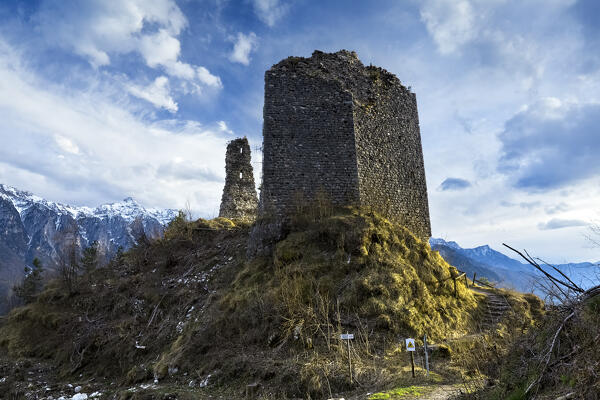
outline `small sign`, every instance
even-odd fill
[[[350,340],[354,339],[354,334],[350,334],[346,333],[348,334],[341,334],[340,337],[341,340]]]
[[[415,339],[408,338],[407,340],[406,338],[406,347],[407,351],[412,351],[414,352],[416,348],[415,343]]]

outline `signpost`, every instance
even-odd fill
[[[353,379],[352,378],[351,353],[350,355],[350,340],[354,340],[354,334],[347,333],[345,334],[341,334],[340,337],[341,340],[346,340],[347,342],[348,355],[349,365],[349,369],[350,383],[352,384]]]
[[[429,364],[428,355],[427,340],[427,336],[425,333],[424,338],[424,342],[425,360],[427,377],[429,377]]]
[[[412,377],[415,378],[415,368],[414,357],[414,353],[416,349],[415,343],[415,339],[410,338],[406,338],[406,348],[409,353],[410,351],[411,359],[412,373]]]

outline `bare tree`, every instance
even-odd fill
[[[75,243],[70,243],[65,250],[64,254],[60,256],[58,267],[57,269],[61,282],[70,295],[74,294],[78,286],[78,276],[80,271],[80,267],[77,252],[78,249]]]
[[[538,258],[532,258],[526,250],[519,251],[507,245],[502,244],[518,254],[544,276],[547,293],[553,298],[558,300],[554,308],[554,316],[550,322],[550,331],[541,352],[536,354],[530,349],[530,358],[538,364],[535,370],[534,378],[528,385],[525,391],[526,396],[535,397],[542,386],[545,379],[553,373],[551,369],[558,370],[558,366],[564,365],[567,369],[571,369],[570,362],[574,356],[581,352],[584,347],[585,337],[581,340],[574,340],[563,332],[569,329],[570,322],[578,319],[583,312],[584,306],[588,301],[600,295],[600,284],[585,290],[572,281],[569,277],[557,268]],[[592,328],[585,336],[592,337],[598,332]],[[590,342],[595,346],[600,335],[598,335]],[[584,323],[579,320],[579,324]],[[553,270],[556,274],[552,275]],[[542,262],[541,266],[538,261]]]
[[[77,291],[78,283],[78,276],[81,272],[81,268],[79,256],[80,249],[78,237],[78,231],[75,224],[59,233],[62,237],[61,243],[65,243],[61,251],[58,251],[57,273],[64,289],[71,295]]]

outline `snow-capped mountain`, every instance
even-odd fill
[[[443,239],[437,238],[430,238],[429,242],[431,247],[438,246],[443,246],[455,249],[463,249],[454,241],[450,241],[448,242]]]
[[[501,253],[493,249],[488,244],[470,249],[461,249],[468,257],[486,264],[509,270],[518,271],[524,271],[526,272],[531,271],[531,266],[527,264],[524,264]]]
[[[84,207],[75,207],[49,201],[25,191],[22,191],[12,187],[0,184],[0,196],[11,201],[16,209],[21,214],[34,205],[41,205],[54,212],[60,215],[69,215],[74,218],[94,217],[103,218],[107,218],[119,216],[126,220],[131,222],[141,215],[150,217],[155,219],[164,225],[171,221],[178,213],[174,210],[169,209],[163,210],[152,208],[147,209],[138,204],[130,197],[125,198],[122,202],[103,204],[96,208]]]
[[[146,209],[131,198],[127,198],[120,202],[101,205],[95,208],[87,207],[75,207],[49,201],[33,194],[0,184],[0,313],[2,308],[2,300],[7,289],[22,278],[24,266],[31,265],[32,259],[38,257],[46,269],[54,269],[72,244],[79,251],[97,241],[100,256],[105,260],[111,258],[120,248],[127,249],[134,245],[143,236],[151,239],[161,236],[165,227],[178,213],[174,210]]]
[[[463,248],[453,241],[449,242],[436,238],[430,238],[431,249],[438,251],[446,261],[467,273],[471,277],[476,272],[478,276],[485,277],[503,287],[513,288],[524,292],[533,291],[538,294],[535,283],[541,279],[540,274],[535,268],[528,264],[522,263],[503,254],[486,245],[468,249]],[[588,263],[564,264],[554,265],[580,286],[586,288],[599,281],[600,273],[600,268],[597,263]],[[545,268],[553,275],[563,279],[550,268]]]

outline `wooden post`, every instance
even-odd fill
[[[457,286],[456,277],[453,277],[454,287],[454,294],[455,298],[458,298],[457,291]]]
[[[410,351],[411,359],[412,373],[412,377],[415,378],[415,368],[414,355],[414,351]]]
[[[427,340],[427,336],[425,333],[424,338],[424,344],[425,358],[426,372],[428,378],[429,376],[429,366],[428,353]]]
[[[258,397],[258,393],[260,388],[260,383],[253,383],[246,386],[246,399],[251,400],[251,399],[255,399]]]
[[[473,277],[473,286],[475,286],[476,278],[476,272],[474,272]]]
[[[351,357],[349,342],[350,344],[350,339],[347,339],[348,358],[349,360],[349,371],[350,381],[351,385],[353,381],[352,374]]]
[[[464,274],[466,287],[467,288],[469,287],[468,278],[466,274],[466,273]]]

